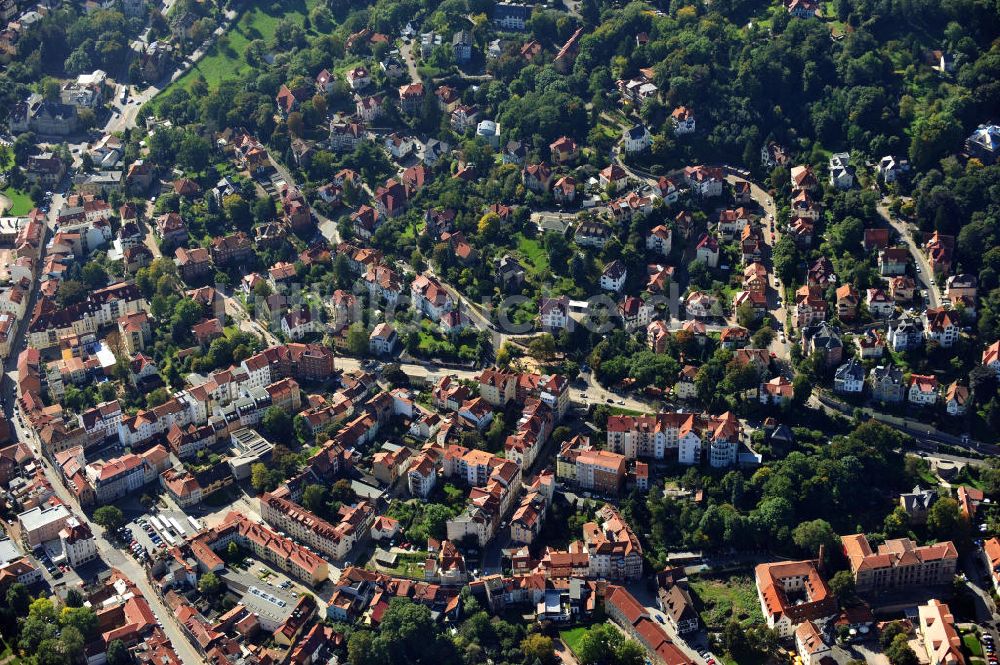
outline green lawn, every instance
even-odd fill
[[[547,254],[540,240],[525,237],[522,233],[516,236],[517,242],[517,248],[529,265],[525,266],[530,273],[536,275],[549,269],[549,266]]]
[[[732,616],[745,626],[763,622],[754,583],[749,576],[735,575],[728,578],[694,578],[690,580],[691,589],[696,599],[695,603],[706,625],[713,627],[723,627]]]
[[[262,5],[254,4],[240,15],[235,24],[226,34],[227,42],[221,48],[218,43],[212,46],[197,64],[165,90],[175,86],[189,87],[199,76],[204,77],[210,87],[216,86],[219,82],[245,73],[251,69],[245,59],[245,53],[250,42],[257,39],[263,40],[269,47],[273,45],[274,34],[281,18],[287,18],[301,26],[307,13],[318,4],[320,0],[284,0],[282,13],[271,15]]]
[[[569,629],[560,631],[559,634],[560,639],[565,643],[570,650],[576,653],[584,636],[586,635],[589,629],[583,626],[579,626]]]
[[[26,215],[34,208],[34,204],[27,192],[11,188],[2,191],[2,194],[10,199],[12,203],[12,207],[2,213],[11,216],[22,216]]]
[[[968,655],[974,658],[981,658],[983,655],[983,648],[977,635],[971,631],[967,632],[963,631],[961,636],[963,646]]]
[[[370,560],[366,567],[395,576],[416,579],[423,579],[424,575],[424,567],[427,557],[427,552],[415,552],[417,553],[397,554],[397,566],[390,568],[390,567],[375,565],[374,560]]]

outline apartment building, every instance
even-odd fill
[[[619,493],[624,483],[626,471],[626,459],[624,455],[604,450],[595,450],[587,438],[579,435],[564,443],[557,457],[557,477],[562,480],[569,481],[581,490],[592,491],[604,495],[615,495]]]
[[[584,542],[590,559],[590,574],[594,577],[612,580],[636,581],[642,577],[642,547],[636,535],[615,507],[606,503],[598,512],[596,521],[586,523],[583,527]]]
[[[289,538],[282,536],[263,525],[259,525],[240,513],[230,512],[219,526],[201,535],[191,542],[192,551],[198,561],[200,570],[206,571],[215,569],[223,564],[217,553],[228,547],[228,543],[233,542],[252,551],[256,557],[306,583],[315,586],[320,584],[328,578],[329,567],[325,560]]]
[[[687,465],[695,465],[707,460],[712,467],[721,468],[735,464],[742,433],[738,420],[730,412],[717,416],[685,413],[663,413],[654,415],[632,416],[610,416],[607,425],[607,449],[621,455],[630,460],[641,458],[664,459],[675,450],[679,463]]]
[[[270,525],[289,535],[297,541],[329,556],[335,560],[342,560],[348,555],[355,544],[367,538],[376,515],[373,505],[361,500],[355,507],[342,506],[338,514],[340,521],[334,525],[289,499],[265,492],[260,498],[261,517]]]
[[[170,466],[169,455],[165,447],[161,445],[157,445],[141,454],[130,453],[104,462],[95,462],[87,465],[85,469],[85,477],[93,489],[95,500],[99,505],[112,502],[138,490],[145,485],[155,480]]]
[[[147,309],[147,304],[136,286],[130,283],[120,282],[89,293],[84,301],[65,307],[60,307],[51,299],[43,298],[36,304],[28,326],[29,346],[42,350],[58,345],[61,338],[71,335],[95,334],[100,328],[114,324],[122,317],[138,313]]]
[[[782,638],[791,637],[797,625],[807,621],[823,619],[834,615],[838,608],[836,598],[831,594],[814,561],[782,561],[757,565],[755,572],[756,585],[762,612],[769,628],[776,629]]]
[[[953,542],[947,541],[925,546],[918,546],[908,538],[892,539],[879,546],[876,552],[872,550],[865,535],[855,534],[841,537],[844,552],[850,563],[857,590],[862,592],[896,588],[927,587],[950,584],[956,571],[958,560],[958,552]]]

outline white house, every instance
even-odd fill
[[[699,240],[696,246],[696,251],[695,260],[705,264],[711,268],[716,268],[718,264],[720,250],[717,239],[705,233]]]
[[[719,305],[719,299],[707,293],[700,291],[694,291],[688,295],[685,301],[685,310],[688,316],[696,318],[707,318],[722,314]]]
[[[850,163],[850,156],[847,152],[833,154],[829,159],[830,185],[838,189],[845,190],[854,187],[854,170]]]
[[[548,330],[559,330],[568,328],[570,324],[569,309],[569,298],[564,295],[554,298],[543,298],[540,303],[540,320],[542,328]]]
[[[863,391],[865,379],[865,371],[863,366],[858,359],[853,357],[836,369],[834,380],[834,391],[843,394],[858,394]]]
[[[622,147],[626,154],[634,154],[642,152],[649,149],[652,144],[652,136],[644,124],[638,124],[623,132]]]
[[[617,292],[620,292],[624,285],[627,277],[627,270],[625,266],[621,261],[616,260],[607,265],[600,279],[600,287],[605,290]]]
[[[883,289],[879,288],[868,288],[866,292],[865,302],[871,316],[875,319],[884,319],[893,315],[895,311],[895,303],[893,299],[889,297]]]
[[[670,254],[672,247],[672,232],[670,228],[663,225],[658,225],[650,230],[647,234],[646,239],[646,250],[654,252],[666,256]]]
[[[371,84],[371,76],[367,68],[360,66],[347,72],[345,76],[347,81],[348,87],[352,90],[358,90]]]
[[[912,374],[907,398],[910,403],[919,406],[932,406],[937,403],[938,395],[938,381],[935,375],[922,375]]]
[[[371,353],[375,355],[391,355],[396,347],[398,340],[398,335],[394,328],[388,323],[383,322],[374,327],[369,339]]]

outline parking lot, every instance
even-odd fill
[[[200,521],[197,526],[193,524],[184,512],[172,510],[161,510],[140,516],[127,523],[119,533],[133,555],[141,561],[155,550],[159,549],[164,550],[173,545],[179,544],[202,526]]]

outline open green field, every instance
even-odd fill
[[[531,273],[536,275],[549,269],[549,266],[547,254],[540,240],[525,237],[522,233],[517,235],[517,249],[521,253],[528,264],[525,268]]]
[[[11,207],[3,213],[10,216],[23,216],[28,214],[34,206],[34,204],[27,192],[8,187],[7,189],[0,191],[0,193],[11,201]]]
[[[727,578],[692,578],[689,583],[695,599],[695,604],[707,626],[721,627],[727,623],[732,616],[745,626],[762,622],[762,617],[753,580],[747,575],[735,575]]]
[[[175,86],[189,87],[198,77],[203,77],[211,88],[221,81],[238,76],[251,70],[245,59],[246,48],[252,40],[261,39],[270,47],[273,42],[276,29],[280,20],[284,17],[301,26],[306,15],[315,6],[319,4],[319,0],[285,0],[281,14],[268,14],[269,8],[254,4],[240,15],[235,24],[226,34],[226,43],[220,46],[218,42],[185,74],[164,90],[168,90]]]
[[[583,638],[587,633],[589,629],[583,626],[578,626],[573,628],[559,631],[559,638],[565,643],[570,650],[576,653]]]

